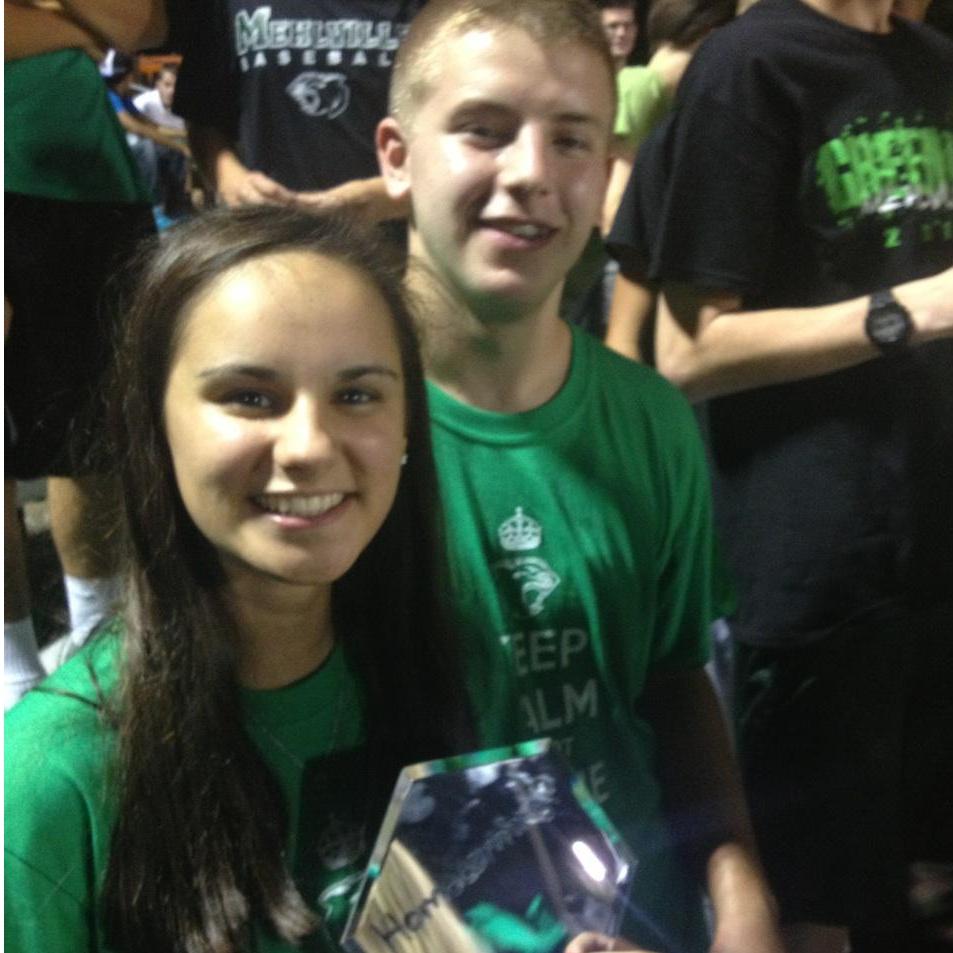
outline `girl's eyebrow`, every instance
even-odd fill
[[[215,366],[201,370],[196,376],[200,378],[208,378],[222,376],[245,376],[270,381],[276,380],[279,375],[272,369],[263,366],[234,362]]]
[[[237,362],[231,362],[204,369],[198,372],[197,377],[203,379],[228,376],[236,376],[249,377],[270,382],[278,379],[280,375],[274,370],[267,367]],[[399,372],[386,365],[368,364],[345,368],[338,373],[338,378],[345,381],[351,381],[369,375],[380,375],[399,380],[401,376]]]
[[[400,374],[392,368],[385,365],[360,365],[342,370],[338,375],[340,379],[348,381],[354,380],[367,375],[381,375],[390,377],[396,380],[400,378]]]

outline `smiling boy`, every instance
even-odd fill
[[[552,735],[641,859],[627,929],[633,940],[659,952],[708,949],[697,888],[706,884],[715,909],[714,951],[777,952],[772,903],[751,848],[749,828],[714,696],[704,674],[712,545],[707,475],[691,411],[675,391],[652,372],[617,357],[557,318],[563,281],[598,217],[606,182],[609,138],[614,111],[614,70],[596,10],[583,0],[432,0],[415,19],[394,67],[390,116],[378,128],[378,153],[391,196],[412,200],[409,283],[420,303],[420,328],[429,376],[433,432],[451,553],[451,603],[469,642],[471,685],[486,745]]]

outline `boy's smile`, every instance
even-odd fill
[[[433,272],[438,283],[480,314],[487,314],[486,303],[503,305],[500,311],[524,313],[538,308],[550,297],[580,253],[599,215],[606,180],[608,140],[613,111],[613,91],[604,60],[582,44],[568,42],[546,50],[523,31],[512,27],[473,30],[450,40],[431,95],[419,105],[408,130],[400,130],[392,119],[380,142],[385,172],[409,185],[413,204],[411,253]]]

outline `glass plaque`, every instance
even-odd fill
[[[544,740],[411,766],[402,771],[376,843],[358,901],[344,934],[345,948],[356,953],[557,953],[576,935],[589,929],[616,936],[635,864],[607,818],[549,741]]]

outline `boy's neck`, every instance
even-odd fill
[[[893,4],[891,0],[803,0],[806,4],[822,14],[853,28],[876,34],[885,34],[891,32],[892,28],[890,16]]]
[[[523,313],[480,315],[458,298],[411,282],[421,304],[418,321],[422,350],[428,379],[461,402],[483,409],[504,413],[524,412],[545,404],[557,393],[567,377],[571,360],[572,345],[570,328],[559,318],[558,308],[562,287],[558,287],[540,307]]]
[[[653,55],[647,65],[658,77],[668,98],[673,98],[676,89],[691,59],[697,45],[690,48],[679,48],[669,43],[662,43]]]

